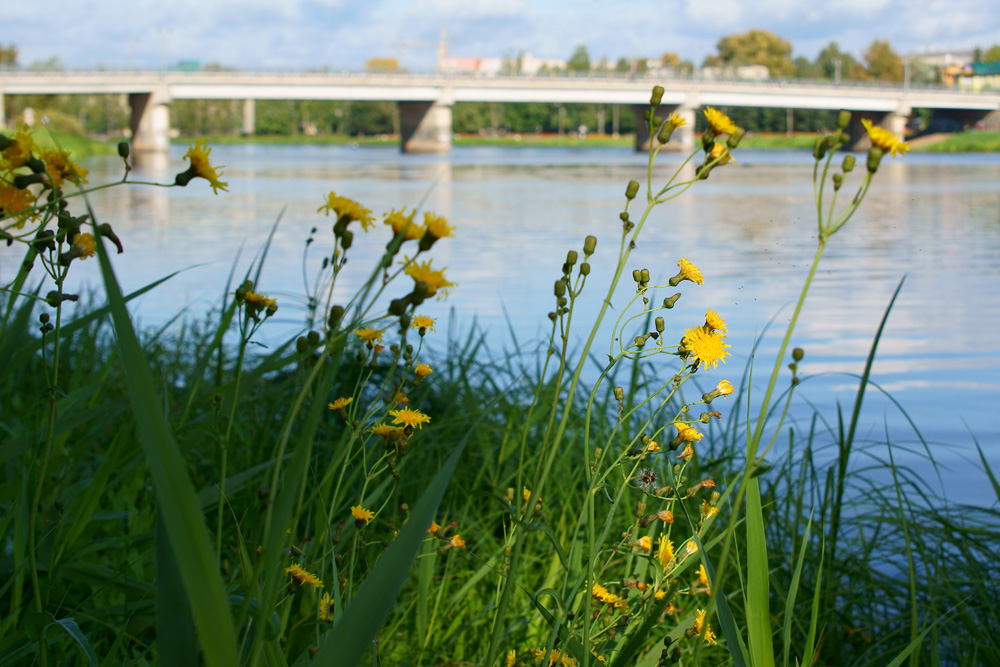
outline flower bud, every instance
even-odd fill
[[[579,270],[581,275],[585,276],[589,275],[591,270],[591,265],[587,262],[583,262],[580,266]]]
[[[627,186],[626,191],[626,196],[629,201],[635,198],[638,192],[640,186],[638,182],[634,180],[630,180]]]
[[[876,146],[873,146],[869,149],[867,161],[867,168],[870,173],[876,173],[883,155],[882,149]]]
[[[557,297],[564,297],[566,290],[566,285],[565,281],[561,280],[557,280],[554,285],[554,295]]]
[[[849,154],[844,157],[842,165],[842,169],[845,174],[853,170],[856,160],[854,155]]]
[[[663,317],[657,317],[655,320],[655,328],[658,333],[663,333],[665,328],[665,322]]]
[[[842,187],[843,181],[843,174],[834,174],[832,178],[834,186],[834,191],[838,191]]]
[[[299,354],[303,353],[307,351],[308,347],[308,343],[306,337],[301,336],[296,339],[296,349]]]
[[[641,283],[641,271],[637,269],[635,269],[632,273],[633,280],[637,283]]]
[[[570,250],[567,254],[566,264],[571,266],[575,265],[578,259],[578,253],[574,250]]]
[[[389,314],[396,317],[401,316],[405,311],[408,305],[407,299],[394,299],[390,301],[388,312]]]
[[[731,150],[735,150],[739,145],[742,139],[745,135],[745,131],[742,127],[737,127],[736,132],[732,133],[727,140],[726,145]]]
[[[796,363],[800,361],[804,358],[804,349],[797,347],[792,349],[792,357]]]
[[[648,283],[650,279],[650,274],[648,269],[642,269],[640,273],[640,281],[643,283]]]
[[[615,386],[614,389],[614,395],[617,401],[621,402],[624,398],[624,389],[620,386]]]
[[[345,311],[344,307],[339,305],[335,305],[331,307],[328,318],[328,326],[332,329],[336,329],[339,325]]]
[[[663,95],[665,91],[663,86],[655,85],[652,90],[650,102],[651,106],[656,107],[660,105],[662,100]]]
[[[593,254],[596,249],[597,239],[594,235],[589,235],[585,238],[584,245],[584,252],[585,256],[589,256]]]
[[[837,127],[842,130],[847,128],[850,123],[851,117],[851,112],[846,110],[840,110],[838,114],[837,123]]]
[[[664,144],[668,143],[676,127],[671,122],[667,121],[661,127],[657,135],[657,140],[660,144]]]
[[[117,151],[119,156],[124,159],[128,159],[130,152],[130,148],[128,142],[124,141],[120,141],[117,146]]]
[[[308,344],[314,346],[318,344],[320,340],[320,336],[319,332],[315,331],[309,331],[307,336],[307,340]]]
[[[814,144],[813,153],[814,157],[817,161],[823,159],[825,156],[827,148],[825,137],[818,137]]]

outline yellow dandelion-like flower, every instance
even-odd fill
[[[31,211],[35,204],[36,198],[32,191],[26,188],[22,189],[0,182],[0,218],[11,218],[15,221],[12,226],[19,229],[23,227],[26,221],[37,219],[39,213]]]
[[[718,391],[720,396],[727,396],[732,394],[734,390],[733,385],[727,380],[721,380],[716,387],[716,391]]]
[[[374,217],[369,209],[354,200],[340,196],[331,191],[327,195],[327,203],[317,209],[317,212],[325,211],[327,217],[332,212],[336,214],[339,220],[343,220],[347,223],[354,221],[360,222],[363,230],[368,230],[374,227]]]
[[[435,319],[422,315],[416,315],[411,322],[411,328],[418,329],[418,332],[422,335],[428,331],[435,332]]]
[[[362,328],[352,332],[361,339],[369,343],[377,342],[381,341],[385,330],[380,330],[372,328]]]
[[[35,148],[30,127],[26,123],[21,123],[18,127],[13,137],[9,137],[13,142],[2,150],[2,155],[7,163],[7,167],[12,170],[24,166],[31,157],[32,152]]]
[[[710,162],[719,159],[717,166],[722,166],[731,163],[738,163],[731,155],[727,146],[716,143],[709,152],[708,161]]]
[[[433,261],[429,260],[421,263],[408,261],[407,265],[404,272],[413,279],[415,283],[422,282],[427,285],[427,296],[434,296],[440,292],[438,298],[442,298],[447,295],[448,290],[456,285],[445,278],[444,269],[438,270],[434,270],[431,265]]]
[[[261,294],[256,293],[252,291],[248,291],[245,296],[244,301],[248,306],[254,307],[260,309],[264,309],[276,305],[276,300]]]
[[[333,615],[330,608],[332,603],[329,593],[324,593],[319,603],[318,619],[322,621],[333,621]]]
[[[648,535],[642,537],[639,541],[639,547],[643,552],[647,552],[651,551],[652,545],[652,538]]]
[[[688,541],[685,546],[686,555],[690,555],[698,552],[698,546],[696,542],[692,541]]]
[[[351,513],[356,522],[364,521],[366,526],[374,517],[374,513],[360,505],[357,505],[350,508]]]
[[[329,409],[334,410],[341,410],[345,408],[353,401],[353,397],[342,397],[337,399],[333,402],[328,404]]]
[[[706,611],[698,609],[696,611],[696,615],[694,625],[695,634],[702,636],[706,643],[714,645],[716,644],[715,636],[706,620]]]
[[[689,441],[685,446],[685,447],[681,453],[677,455],[677,459],[683,459],[693,455],[694,451],[692,446]]]
[[[678,433],[678,437],[681,438],[681,442],[696,442],[703,438],[704,434],[699,431],[694,427],[688,424],[680,422],[675,422],[674,425],[676,428]]]
[[[442,527],[435,521],[433,521],[427,530],[427,534],[433,534],[438,532]]]
[[[405,407],[399,410],[390,410],[389,413],[394,418],[392,423],[401,425],[404,427],[422,429],[422,424],[430,422],[430,417],[418,411]]]
[[[81,260],[94,256],[96,253],[95,240],[92,234],[86,233],[76,234],[74,238],[73,244],[82,254]]]
[[[516,651],[512,648],[507,654],[505,660],[505,667],[515,667],[516,663]]]
[[[414,222],[416,212],[415,210],[407,214],[405,205],[400,211],[393,210],[389,213],[385,214],[384,223],[392,228],[395,237],[405,232],[404,241],[421,239],[424,233],[424,228]]]
[[[732,134],[736,132],[738,128],[736,124],[725,114],[712,107],[706,107],[704,114],[712,130],[719,134]]]
[[[655,452],[660,451],[661,447],[656,441],[650,440],[646,447],[646,452]]]
[[[434,371],[426,364],[418,364],[414,371],[416,376],[422,378],[428,375]]]
[[[719,513],[718,508],[710,505],[707,500],[703,499],[702,502],[701,513],[706,517],[710,517],[715,515]]]
[[[668,121],[675,129],[683,126],[687,124],[687,119],[680,116],[676,113],[674,113],[669,117]]]
[[[873,125],[871,120],[865,118],[861,120],[870,138],[872,145],[877,147],[895,157],[897,153],[904,155],[909,148],[908,142],[901,141],[900,137],[879,126]]]
[[[685,349],[706,368],[713,369],[720,361],[725,363],[725,357],[731,354],[725,350],[731,346],[725,343],[725,337],[719,333],[708,333],[701,326],[686,330],[682,343]]]
[[[284,573],[289,575],[301,585],[307,584],[317,588],[323,588],[323,584],[320,579],[297,564],[293,563],[289,567],[285,569]]]
[[[399,435],[403,433],[403,428],[399,426],[395,426],[383,423],[378,423],[371,428],[369,432],[376,435],[380,435],[387,438],[391,438]]]
[[[454,227],[448,225],[445,218],[429,211],[424,213],[424,225],[422,235],[428,235],[436,239],[452,237],[452,232],[454,231]]]
[[[693,263],[689,261],[687,257],[684,257],[676,263],[680,267],[682,278],[698,284],[704,284],[704,277],[697,267]]]
[[[190,160],[191,165],[187,171],[177,175],[175,184],[185,186],[193,177],[199,177],[208,180],[216,195],[219,189],[227,191],[228,183],[219,181],[220,170],[225,167],[211,165],[209,156],[211,151],[205,140],[199,140],[190,146],[188,151],[182,158]]]
[[[674,547],[672,541],[661,536],[658,552],[658,560],[665,569],[671,561],[673,561],[675,556],[674,551]]]
[[[654,599],[658,601],[659,600],[661,600],[665,598],[667,594],[665,591],[661,590],[657,590],[654,594]]]
[[[453,548],[466,549],[466,542],[459,534],[455,534],[449,541],[450,546]]]
[[[52,182],[53,188],[60,188],[64,180],[71,180],[77,179],[82,183],[87,183],[88,170],[79,166],[70,158],[69,153],[62,150],[42,148],[40,156],[46,166],[46,170]]]
[[[697,571],[698,579],[698,584],[708,590],[710,585],[706,569],[705,570],[704,564],[700,564]]]
[[[727,325],[726,323],[717,312],[712,309],[708,309],[706,315],[706,320],[705,327],[711,331],[720,331],[724,334],[727,333]]]
[[[526,487],[523,487],[522,494],[524,502],[529,502],[531,495],[531,490]],[[536,502],[542,502],[542,499],[540,498],[536,498]]]

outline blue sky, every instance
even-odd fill
[[[334,70],[357,70],[370,57],[393,57],[412,70],[432,69],[441,27],[447,28],[450,54],[458,56],[501,56],[529,52],[540,57],[568,58],[577,45],[585,44],[592,58],[656,57],[668,50],[700,63],[723,35],[762,27],[792,42],[794,54],[812,58],[831,40],[858,56],[874,38],[887,39],[903,54],[930,49],[968,49],[1000,43],[1000,3],[991,0],[675,0],[615,2],[587,0],[199,0],[58,0],[41,5],[12,1],[5,3],[1,45],[17,44],[22,66],[56,56],[68,68],[160,67],[164,47],[169,64],[182,60],[219,63],[244,69],[306,69],[326,66]]]

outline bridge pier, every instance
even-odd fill
[[[254,99],[245,99],[243,105],[243,113],[241,130],[242,136],[250,136],[255,134],[256,118],[255,109],[256,107]]]
[[[402,152],[409,153],[445,154],[450,151],[452,132],[452,106],[451,102],[413,101],[399,102],[399,122]]]
[[[695,142],[694,129],[696,108],[691,105],[675,105],[663,104],[658,109],[658,114],[661,118],[665,118],[674,113],[686,120],[686,124],[676,129],[669,143],[664,146],[662,150],[668,152],[693,152]],[[650,138],[646,122],[643,116],[649,105],[633,105],[636,129],[635,148],[636,152],[647,152],[650,147]]]
[[[132,150],[136,152],[165,152],[169,151],[170,135],[170,98],[167,90],[157,90],[149,93],[130,93],[128,99],[131,110],[130,128],[132,133]]]
[[[849,150],[860,151],[866,151],[872,146],[861,119],[868,119],[875,125],[880,126],[896,135],[905,137],[906,122],[912,109],[900,107],[896,112],[853,111],[850,124],[847,129],[850,139],[847,145]]]
[[[0,89],[0,129],[6,129],[6,115],[4,99],[4,94],[2,89]]]

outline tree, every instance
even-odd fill
[[[620,57],[615,66],[614,71],[618,73],[628,73],[631,68],[629,60],[624,57]]]
[[[838,43],[833,41],[821,50],[815,61],[816,76],[828,79],[836,79],[838,66],[840,70],[839,75],[840,80],[851,80],[868,79],[868,74],[864,68],[851,54],[841,51]]]
[[[1000,61],[1000,45],[993,45],[980,55],[980,61],[986,63]],[[15,53],[15,59],[16,57],[16,51]]]
[[[875,39],[862,56],[867,68],[869,76],[873,79],[887,81],[903,81],[904,75],[904,61],[891,47],[888,41]]]
[[[7,69],[14,69],[17,67],[18,51],[16,45],[13,44],[7,47],[0,45],[0,68]]]
[[[365,71],[373,73],[395,73],[403,71],[400,66],[397,60],[392,58],[373,57],[365,61]]]
[[[588,72],[590,69],[590,59],[585,45],[579,45],[576,49],[567,63],[567,68],[569,71],[580,72]]]
[[[718,54],[706,57],[704,65],[709,66],[727,66],[762,65],[767,67],[772,77],[791,76],[795,74],[795,66],[791,58],[792,47],[789,42],[765,30],[754,29],[745,33],[725,36],[717,44]]]
[[[676,52],[665,52],[660,58],[660,63],[662,67],[669,69],[678,74],[690,74],[693,70],[693,63],[689,61],[685,61]]]

